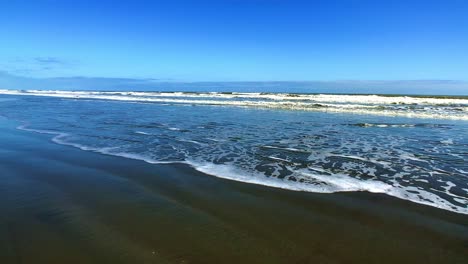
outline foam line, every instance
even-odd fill
[[[109,92],[75,91],[9,90],[0,90],[0,94],[42,96],[81,99],[92,99],[160,103],[230,106],[251,107],[263,108],[340,113],[367,114],[385,116],[396,116],[420,118],[437,119],[468,120],[468,99],[452,98],[427,98],[404,96],[398,96],[394,97],[373,95],[301,95],[279,94],[239,93],[226,94],[222,93],[168,93],[146,92]]]
[[[69,134],[60,132],[27,128],[24,124],[16,129],[32,132],[53,135],[52,141],[58,144],[74,147],[86,151],[90,151],[107,155],[116,156],[130,159],[139,160],[152,164],[163,164],[184,163],[203,173],[221,178],[242,182],[296,191],[300,191],[320,193],[348,192],[353,191],[365,191],[375,193],[384,193],[398,198],[455,212],[464,214],[468,214],[468,198],[455,195],[449,193],[450,189],[455,186],[452,182],[447,182],[446,192],[448,195],[455,196],[457,202],[466,206],[457,206],[449,202],[434,194],[416,187],[408,186],[402,186],[398,182],[386,183],[376,180],[366,180],[354,178],[344,174],[335,173],[330,175],[325,175],[326,171],[321,168],[317,168],[309,167],[313,172],[304,169],[300,170],[295,170],[293,176],[300,179],[305,179],[309,182],[315,182],[318,184],[312,184],[296,181],[279,179],[274,177],[267,177],[258,172],[247,171],[235,166],[223,164],[217,164],[192,160],[178,161],[161,161],[141,155],[122,151],[118,151],[118,147],[96,148],[83,145],[67,141]],[[357,158],[353,156],[343,156],[350,158]]]

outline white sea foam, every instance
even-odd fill
[[[453,139],[449,139],[451,138],[445,140],[439,141],[443,144],[445,144],[449,145],[454,144]]]
[[[236,181],[290,190],[323,193],[330,193],[348,191],[366,191],[379,193],[383,193],[392,187],[384,183],[376,181],[363,181],[352,178],[348,176],[342,175],[325,176],[316,174],[306,173],[300,173],[300,175],[322,181],[327,184],[304,184],[296,181],[284,180],[273,177],[266,177],[261,174],[243,170],[237,167],[231,165],[207,163],[207,162],[188,161],[187,163],[197,170],[206,174]]]
[[[144,161],[153,164],[176,163],[185,163],[204,173],[218,177],[237,181],[297,191],[301,191],[323,193],[346,192],[353,191],[364,191],[376,193],[384,193],[399,198],[459,213],[468,214],[468,198],[453,194],[452,195],[451,191],[455,184],[449,181],[443,181],[446,185],[443,191],[439,190],[432,190],[435,192],[440,192],[450,196],[461,205],[454,204],[432,192],[413,186],[404,186],[400,182],[396,180],[408,174],[402,173],[400,177],[396,176],[389,183],[374,179],[361,179],[342,173],[333,173],[320,167],[309,166],[308,169],[292,169],[292,175],[288,175],[285,179],[280,179],[276,177],[267,177],[261,172],[243,168],[242,167],[228,164],[215,164],[211,162],[194,160],[176,161],[161,161],[143,154],[132,153],[118,147],[92,147],[76,143],[72,141],[72,135],[66,133],[46,130],[34,129],[29,128],[23,125],[18,127],[18,129],[33,132],[51,135],[53,142],[63,145],[71,146],[79,149],[103,154]],[[335,155],[333,156],[344,158],[388,165],[388,162],[384,161],[365,158],[353,155]],[[289,160],[273,156],[269,156],[270,159],[279,162],[293,163]],[[406,182],[403,178],[402,182]]]
[[[457,201],[465,205],[463,206],[457,206],[452,204],[446,200],[440,197],[435,194],[421,189],[416,187],[408,186],[404,187],[396,183],[394,188],[390,189],[387,193],[388,194],[395,197],[407,200],[421,204],[427,205],[442,209],[464,214],[468,214],[468,199],[464,198],[458,198]]]
[[[374,127],[385,128],[390,127],[394,128],[396,127],[403,128],[405,127],[412,128],[416,126],[413,124],[377,124],[365,123],[361,123],[359,124],[355,124],[356,126],[367,127]]]
[[[17,127],[17,129],[25,131],[33,132],[43,134],[54,135],[51,140],[55,143],[62,145],[71,146],[80,149],[84,151],[89,151],[107,155],[116,156],[132,159],[144,161],[148,163],[155,164],[162,164],[177,163],[177,161],[160,161],[149,158],[143,155],[136,154],[125,152],[120,151],[116,151],[119,147],[100,147],[102,148],[92,147],[72,142],[66,140],[70,135],[66,133],[52,131],[27,128],[25,124]]]
[[[310,152],[303,150],[295,148],[285,147],[280,147],[265,145],[267,146],[260,146],[263,148],[276,149],[280,150],[284,150],[293,152],[308,153]]]
[[[181,139],[177,139],[177,141],[184,142],[186,142],[202,146],[206,146],[207,144],[194,140]]]
[[[431,118],[461,120],[468,120],[468,99],[452,98],[427,98],[403,96],[353,95],[330,95],[320,94],[316,95],[304,94],[300,95],[282,94],[236,93],[229,94],[219,93],[186,93],[176,92],[172,93],[154,92],[100,92],[80,91],[12,90],[0,90],[0,94],[44,96],[65,98],[113,100],[141,102],[188,104],[252,107],[326,112],[339,113],[368,114],[386,116],[399,116],[421,118]]]
[[[224,142],[227,140],[222,139],[210,138],[205,138],[208,140],[215,142]]]
[[[272,160],[282,162],[291,164],[295,164],[299,165],[299,163],[295,163],[289,160],[285,159],[272,156],[268,156],[267,158]]]
[[[363,180],[354,178],[343,174],[323,175],[309,172],[302,170],[297,172],[303,176],[309,178],[325,183],[322,188],[323,192],[327,192],[334,193],[332,192],[355,191],[366,191],[374,193],[385,193],[389,191],[392,187],[392,186],[382,182],[373,180]]]
[[[135,131],[136,134],[147,135],[151,135],[151,134],[146,132],[140,131]]]

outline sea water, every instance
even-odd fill
[[[468,215],[468,97],[437,97],[311,94],[140,92],[43,91],[35,90],[24,91],[0,90],[0,115],[21,122],[19,129],[39,133],[50,134],[53,142],[103,154],[142,160],[151,163],[185,163],[209,175],[250,183],[299,191],[329,193],[347,191],[363,191],[383,193],[403,199]]]

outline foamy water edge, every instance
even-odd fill
[[[330,185],[326,187],[318,187],[310,184],[306,184],[258,175],[244,171],[231,165],[216,164],[207,162],[188,161],[160,161],[137,154],[122,152],[112,152],[113,147],[103,148],[94,148],[71,142],[67,142],[64,138],[71,135],[67,133],[29,128],[25,125],[21,125],[16,128],[25,131],[43,134],[52,135],[51,141],[57,144],[74,147],[84,151],[89,151],[101,154],[143,161],[150,164],[187,164],[196,170],[208,175],[235,181],[294,191],[300,191],[316,193],[331,193],[342,192],[365,191],[373,193],[383,193],[397,198],[462,214],[468,214],[468,207],[456,206],[434,194],[414,187],[403,187],[395,182],[396,186],[391,185],[380,181],[370,180],[359,180],[342,174],[329,177],[304,171],[299,173],[303,173],[310,177],[323,181]],[[462,196],[461,199],[468,200]]]

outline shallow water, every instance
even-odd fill
[[[294,190],[317,192],[365,191],[383,193],[400,198],[468,215],[468,127],[467,100],[458,98],[437,98],[325,95],[220,94],[149,93],[55,92],[25,91],[3,92],[9,95],[0,95],[0,115],[24,123],[18,128],[29,131],[51,134],[54,142],[90,151],[142,160],[152,163],[186,163],[207,174],[240,181]]]
[[[467,216],[416,204],[381,194],[346,192],[327,194],[296,192],[221,179],[201,173],[184,164],[149,164],[141,161],[90,152],[50,142],[51,135],[15,130],[17,123],[0,118],[0,263],[33,263],[37,264],[62,263],[291,263],[419,263],[423,255],[427,263],[465,263],[468,253],[465,246],[468,239]]]

